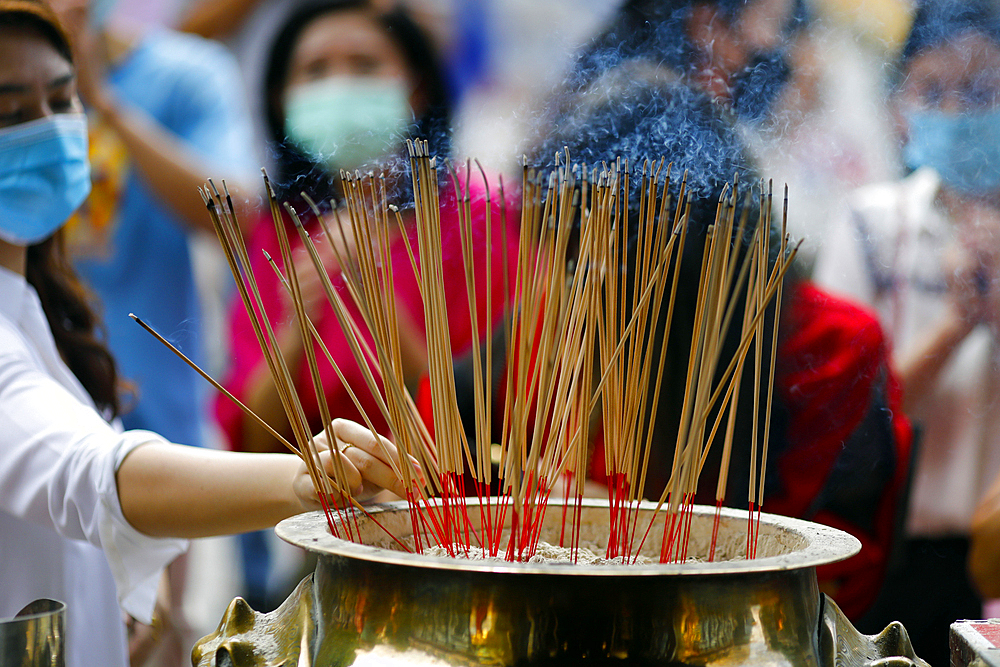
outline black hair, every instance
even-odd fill
[[[104,417],[110,420],[121,413],[121,392],[130,393],[130,388],[119,381],[117,366],[113,356],[104,343],[106,337],[102,321],[91,306],[94,297],[79,279],[66,252],[62,229],[53,236],[27,248],[25,275],[27,282],[35,289],[61,357],[89,394]]]
[[[635,60],[609,71],[583,90],[564,99],[555,119],[544,127],[529,154],[530,164],[540,168],[553,167],[557,154],[568,148],[570,161],[590,165],[619,158],[628,160],[632,169],[641,169],[643,160],[658,160],[662,156],[674,164],[673,188],[680,187],[680,170],[687,170],[687,191],[697,200],[712,200],[735,176],[744,182],[754,178],[754,170],[734,129],[732,116],[724,107],[701,92],[683,83],[669,70],[651,63]],[[640,187],[637,179],[633,179],[634,187]]]
[[[731,22],[739,18],[744,10],[758,0],[625,0],[603,31],[584,50],[568,78],[566,86],[570,90],[577,90],[589,84],[607,70],[634,59],[649,61],[672,69],[679,73],[686,73],[693,63],[697,52],[687,33],[687,23],[695,6],[704,5],[713,7],[724,20]],[[792,16],[784,29],[786,34],[791,35],[808,21],[808,14],[805,0],[794,0]]]
[[[91,307],[92,296],[81,283],[68,257],[61,230],[54,235],[26,249],[25,279],[36,291],[60,356],[81,383],[105,418],[113,418],[119,414],[121,406],[119,392],[125,388],[120,383],[115,360],[104,343],[101,321]],[[28,1],[25,5],[37,4],[40,8],[0,10],[0,28],[26,29],[35,31],[72,65],[73,61],[68,40],[57,18],[46,6]]]
[[[283,117],[274,102],[286,83],[290,61],[294,45],[305,28],[321,15],[350,10],[371,10],[373,19],[401,51],[410,70],[415,73],[426,99],[426,108],[411,131],[411,138],[427,139],[432,154],[446,156],[450,154],[452,102],[439,56],[431,38],[403,7],[398,5],[386,12],[378,11],[369,0],[308,0],[290,14],[272,42],[265,71],[263,94],[269,143],[275,151],[278,172],[272,179],[282,199],[295,199],[300,191],[307,191],[314,199],[323,200],[337,198],[336,179],[325,167],[303,153],[286,140]]]
[[[947,43],[968,32],[973,31],[981,34],[1000,46],[1000,12],[995,1],[991,0],[919,0],[910,30],[899,57],[899,72],[904,71],[916,56],[926,51]]]

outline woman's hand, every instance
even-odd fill
[[[320,311],[321,304],[326,303],[327,299],[322,280],[307,248],[299,246],[292,251],[292,259],[299,285],[304,312],[307,318],[314,321]],[[328,276],[333,277],[341,270],[335,254],[326,241],[313,242],[318,255],[325,269]],[[282,289],[281,294],[285,311],[294,315],[295,309],[291,295],[288,290]],[[293,322],[289,327],[298,327]]]
[[[313,441],[318,450],[323,469],[335,480],[334,455],[340,459],[351,496],[360,501],[366,500],[383,488],[401,497],[406,497],[406,490],[397,473],[401,464],[397,447],[383,436],[376,436],[366,427],[347,419],[334,419],[330,425],[335,441],[332,448],[324,432],[314,437]],[[293,485],[296,494],[305,508],[312,510],[321,508],[318,494],[303,462]],[[413,475],[421,484],[425,481],[423,471],[412,455],[409,459]]]
[[[896,348],[895,361],[901,382],[904,387],[904,411],[920,410],[924,400],[930,397],[946,364],[955,350],[977,326],[985,322],[997,331],[1000,326],[1000,250],[994,241],[1000,229],[1000,214],[990,207],[965,205],[960,207],[953,201],[945,205],[958,225],[956,241],[943,250],[942,267],[947,287],[947,306],[937,320],[929,322],[903,349]]]

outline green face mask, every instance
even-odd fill
[[[405,86],[399,80],[358,77],[342,77],[336,76],[296,87],[286,96],[285,135],[299,148],[315,159],[327,165],[333,171],[357,169],[393,152],[405,136],[405,131],[414,122]]]

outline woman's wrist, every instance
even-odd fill
[[[300,470],[299,457],[287,454],[255,454],[226,452],[162,443],[149,443],[133,449],[120,465],[117,476],[119,498],[125,519],[139,531],[150,536],[194,538],[245,532],[267,528],[288,517],[305,511],[305,506],[296,491]]]

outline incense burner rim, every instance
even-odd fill
[[[861,543],[853,536],[843,531],[819,524],[774,514],[760,513],[760,525],[777,526],[805,540],[805,547],[782,555],[755,558],[750,560],[622,565],[590,565],[566,563],[533,564],[460,559],[404,552],[341,539],[331,535],[324,512],[316,511],[291,517],[279,523],[275,530],[278,537],[291,544],[318,554],[351,558],[386,564],[435,569],[517,575],[580,576],[617,577],[624,576],[683,576],[687,577],[744,574],[783,571],[815,567],[847,559],[860,551]],[[373,517],[409,512],[409,505],[405,500],[366,506],[366,511]],[[723,519],[745,521],[748,511],[722,507],[719,514]],[[599,499],[584,499],[583,508],[609,510],[610,502]],[[695,505],[693,511],[697,514],[714,516],[717,509],[711,506]],[[643,501],[638,509],[653,512],[656,508],[656,503]],[[548,509],[558,511],[564,504],[558,500],[551,500]],[[469,507],[479,507],[479,498],[468,498]],[[367,516],[355,510],[360,520],[371,521]],[[345,512],[333,512],[343,522]]]

